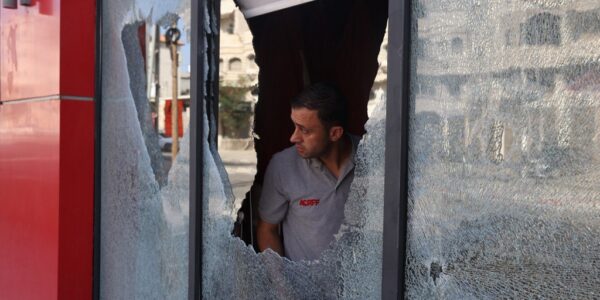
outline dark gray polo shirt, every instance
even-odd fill
[[[357,146],[359,141],[358,137],[350,135],[352,143],[352,151],[351,158],[342,168],[339,178],[335,178],[333,174],[317,159],[306,159],[299,156],[294,146],[286,149],[274,155],[267,168],[259,205],[259,213],[262,220],[268,223],[275,224],[282,223],[285,256],[294,261],[318,259],[323,250],[327,249],[340,227],[344,217],[344,207],[354,175],[354,160]]]

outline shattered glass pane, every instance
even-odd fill
[[[184,32],[189,30],[189,1],[112,0],[103,2],[102,59],[101,198],[100,293],[101,299],[186,299],[188,283],[189,141],[185,110],[182,114],[184,136],[180,140],[180,148],[176,159],[171,166],[170,151],[165,161],[165,152],[161,152],[160,140],[165,139],[158,124],[154,123],[151,102],[154,97],[148,93],[148,66],[152,66],[153,49],[141,47],[161,40],[155,35],[150,39],[140,33],[155,24],[163,28],[179,21]],[[169,66],[173,61],[166,55]],[[187,51],[183,46],[179,52]]]
[[[406,297],[418,299],[560,298],[600,298],[600,160],[599,152],[600,92],[600,4],[597,0],[539,1],[509,0],[474,1],[420,0],[413,7],[413,40],[409,161],[409,204]],[[462,51],[451,51],[438,45],[458,39],[462,41]]]

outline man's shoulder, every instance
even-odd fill
[[[301,158],[298,154],[294,146],[292,146],[281,151],[273,155],[268,165],[266,172],[266,176],[281,176],[283,175],[288,176],[292,173],[289,172],[296,173],[301,165]]]
[[[292,164],[296,162],[301,158],[298,154],[295,148],[295,146],[291,146],[273,155],[272,160],[271,158],[270,164],[279,165],[287,165]]]

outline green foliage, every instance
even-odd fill
[[[244,100],[251,88],[240,84],[237,86],[224,86],[220,84],[219,90],[220,94],[219,99],[219,129],[221,135],[232,138],[247,138],[250,127],[250,118],[253,112],[250,103]]]

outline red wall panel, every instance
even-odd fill
[[[95,0],[36,0],[31,7],[19,5],[18,9],[0,8],[0,102],[0,140],[0,299],[89,299],[92,295],[94,140],[94,102],[90,101],[94,94],[95,38]]]
[[[0,299],[85,299],[91,297],[92,281],[93,215],[94,103],[90,101],[56,101],[14,102],[0,106],[0,246]]]
[[[47,299],[56,298],[58,278],[59,196],[59,165],[60,101],[52,101],[5,104],[0,107],[0,299]]]

